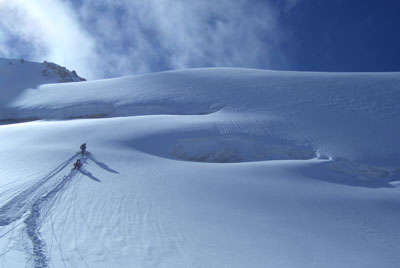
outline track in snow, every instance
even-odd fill
[[[48,261],[45,252],[45,242],[41,238],[39,230],[43,219],[51,208],[53,203],[52,200],[56,199],[57,197],[71,180],[77,172],[77,170],[71,170],[69,174],[62,179],[56,186],[44,195],[37,199],[35,203],[31,206],[30,210],[29,215],[24,222],[26,225],[26,232],[28,236],[32,243],[33,251],[33,260],[35,268],[48,267]]]
[[[49,187],[54,183],[52,179],[55,177],[63,170],[72,163],[75,158],[80,154],[78,152],[61,164],[54,169],[48,174],[36,183],[20,193],[0,208],[0,226],[5,226],[21,218],[38,199],[47,192]]]
[[[65,169],[72,165],[73,161],[79,158],[84,164],[89,158],[99,165],[108,166],[96,160],[90,153],[83,155],[76,153],[58,166],[37,182],[13,198],[0,208],[0,226],[5,226],[13,223],[26,216],[23,222],[26,226],[24,229],[31,245],[25,247],[28,256],[30,256],[28,261],[34,268],[43,268],[48,267],[49,258],[46,255],[46,242],[41,238],[40,229],[42,223],[49,213],[56,201],[78,173],[88,176],[92,179],[100,182],[100,180],[93,176],[89,171],[83,170],[78,171],[74,169],[70,170],[68,174],[63,176],[60,173]],[[15,225],[12,229],[16,228]]]

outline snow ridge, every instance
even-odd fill
[[[165,72],[85,82],[42,85],[34,89],[27,89],[0,108],[0,120],[56,119],[97,118],[111,118],[158,115],[191,115],[199,122],[208,121],[208,129],[200,135],[194,131],[179,139],[173,138],[173,145],[165,149],[165,142],[159,145],[166,152],[162,157],[203,162],[239,162],[278,159],[310,159],[318,151],[322,158],[330,158],[339,163],[345,163],[338,168],[344,172],[357,173],[364,177],[378,177],[390,180],[396,180],[400,156],[396,131],[400,130],[400,78],[399,73],[336,73],[286,72],[230,68],[206,68]],[[145,152],[151,152],[152,143],[149,148],[138,148]],[[213,147],[221,147],[216,151],[209,151]],[[155,134],[159,142],[163,137]],[[348,162],[353,162],[357,165],[352,167]]]
[[[42,75],[47,78],[49,79],[53,78],[60,79],[57,81],[61,83],[70,82],[77,82],[86,81],[86,79],[79,76],[77,74],[75,70],[71,71],[70,72],[67,68],[63,67],[51,62],[44,61],[42,64],[45,65],[45,69],[42,70]]]

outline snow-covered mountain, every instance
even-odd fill
[[[3,93],[0,110],[0,158],[3,165],[0,171],[0,249],[3,263],[12,267],[143,267],[397,267],[400,257],[400,237],[397,226],[400,219],[400,159],[398,134],[400,130],[400,73],[325,73],[285,72],[228,68],[213,68],[176,71],[77,83],[40,84],[36,74],[23,80],[19,69],[12,71],[19,78],[0,85]],[[78,154],[79,144],[88,142],[89,154]],[[78,157],[84,164],[82,170],[70,170]],[[32,122],[9,124],[10,120]],[[14,91],[3,85],[11,85],[19,91]]]
[[[16,60],[0,58],[0,89],[1,91],[0,106],[2,110],[13,101],[13,99],[17,97],[29,88],[35,88],[42,84],[70,82],[87,81],[83,78],[79,77],[75,71],[71,71],[54,63],[48,62],[39,63],[26,61],[22,59]],[[3,121],[5,114],[1,113],[1,119]]]
[[[56,83],[74,82],[85,81],[87,80],[77,75],[76,71],[70,71],[66,68],[51,62],[44,61],[43,63],[39,63],[27,61],[23,59],[16,60],[3,58],[0,58],[0,73],[1,71],[0,83],[1,87],[9,86],[14,88],[21,87],[33,87],[41,84]]]

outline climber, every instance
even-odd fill
[[[86,143],[84,143],[80,146],[81,152],[81,154],[85,154],[86,150]]]
[[[79,170],[82,166],[82,163],[80,159],[76,159],[78,160],[74,163],[74,169],[75,169]]]

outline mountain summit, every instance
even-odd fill
[[[66,68],[51,62],[44,61],[43,63],[32,62],[21,59],[17,60],[13,59],[0,58],[0,89],[5,86],[13,87],[14,84],[19,84],[22,82],[30,83],[33,85],[54,83],[77,82],[82,81],[86,81],[86,79],[79,76],[75,70],[71,71]]]

